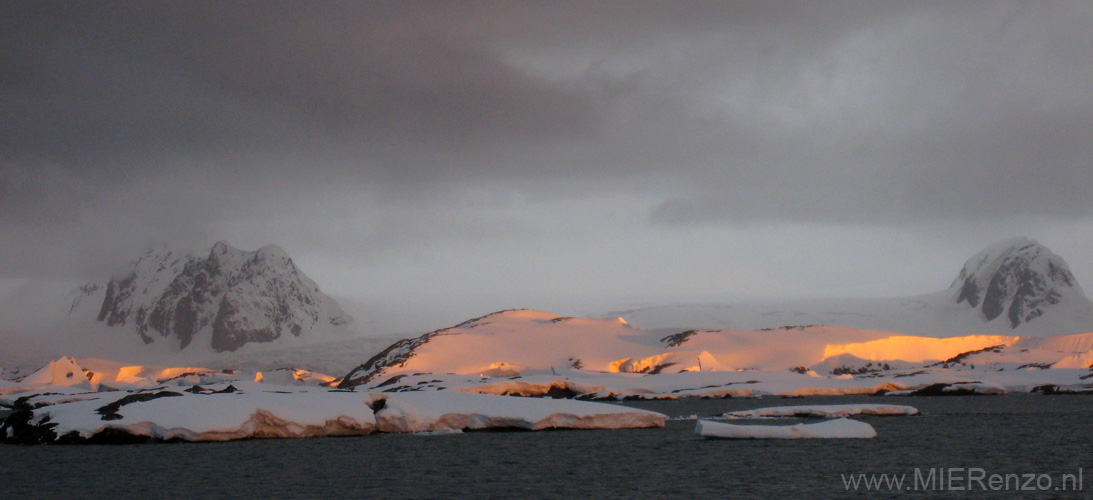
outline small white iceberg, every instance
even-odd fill
[[[893,416],[910,415],[916,415],[920,413],[916,408],[909,406],[881,404],[844,404],[840,405],[813,405],[791,406],[769,407],[747,410],[728,412],[722,416],[726,418],[749,418],[782,417],[829,418],[840,418],[858,415]]]
[[[820,438],[872,438],[877,436],[875,429],[867,423],[843,418],[811,424],[800,424],[789,426],[757,425],[739,425],[700,420],[696,424],[695,433],[700,436],[708,438],[739,439],[797,439]]]

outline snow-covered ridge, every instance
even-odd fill
[[[332,298],[322,293],[317,285],[299,270],[288,255],[278,247],[271,245],[249,252],[237,249],[222,241],[216,243],[206,256],[180,255],[162,246],[155,247],[131,262],[126,270],[113,278],[105,285],[91,284],[81,287],[72,304],[71,315],[89,315],[91,306],[99,303],[94,318],[108,325],[133,331],[146,343],[167,342],[179,349],[184,349],[196,342],[218,352],[235,350],[248,343],[266,343],[289,337],[310,337],[322,331],[342,328],[351,320]]]
[[[487,394],[595,399],[781,396],[926,392],[922,394],[998,393],[1028,391],[1047,385],[1076,388],[1093,383],[1093,333],[1052,337],[1032,337],[977,335],[947,338],[907,336],[889,332],[818,326],[757,330],[690,330],[676,334],[638,329],[618,320],[570,318],[539,310],[502,311],[411,339],[401,340],[344,376],[339,386],[392,392],[449,390]]]
[[[488,318],[509,311],[501,311],[468,320],[452,327],[436,330],[415,338],[399,340],[348,373],[342,382],[340,387],[350,387],[366,383],[370,381],[385,370],[391,367],[400,367],[405,366],[409,359],[417,355],[417,349],[437,336],[459,334],[461,329],[472,329]]]
[[[402,378],[416,374],[448,374],[473,376],[490,383],[478,388],[494,387],[494,393],[526,394],[534,391],[516,380],[533,373],[592,372],[634,376],[691,372],[786,371],[831,376],[893,373],[944,365],[948,368],[963,368],[981,364],[1004,370],[1033,365],[1060,368],[1087,368],[1093,364],[1093,333],[1058,337],[1033,337],[978,335],[944,338],[902,335],[890,332],[819,326],[766,330],[732,330],[688,331],[673,335],[634,328],[620,320],[565,318],[544,311],[516,310],[498,312],[417,337],[399,341],[345,375],[339,386],[400,387]],[[570,385],[548,386],[546,391],[570,391]],[[498,382],[505,377],[513,382]]]

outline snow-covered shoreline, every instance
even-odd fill
[[[363,435],[375,432],[448,432],[497,428],[531,430],[552,428],[595,429],[663,427],[666,416],[620,406],[579,400],[796,397],[826,395],[901,395],[934,396],[1020,392],[1089,393],[1090,369],[995,369],[943,364],[862,373],[821,376],[813,372],[754,370],[686,372],[654,374],[598,372],[575,369],[474,374],[401,373],[347,389],[334,388],[340,378],[304,370],[283,369],[264,372],[183,367],[126,366],[106,360],[62,358],[17,381],[0,381],[0,406],[11,410],[0,428],[0,441],[18,442],[153,441],[212,441],[255,438]],[[854,415],[915,414],[914,407],[880,403],[843,406],[786,406],[731,412],[727,418],[786,416],[844,417]]]
[[[23,393],[10,404],[14,411],[0,423],[0,441],[25,444],[172,441],[223,441],[240,439],[367,435],[374,432],[395,433],[448,432],[493,429],[532,430],[557,429],[613,429],[662,427],[668,417],[655,412],[601,403],[444,392],[391,394],[350,391],[308,386],[282,386],[252,382],[185,387],[184,382],[148,389],[113,391],[87,391],[75,386],[55,386],[49,391]]]

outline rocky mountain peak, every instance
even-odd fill
[[[967,261],[949,289],[956,304],[965,304],[980,311],[985,320],[990,321],[1005,315],[1013,329],[1041,316],[1051,308],[1066,302],[1077,302],[1085,304],[1089,302],[1063,259],[1036,241],[1028,238],[1017,238],[1003,241],[989,247]]]
[[[342,327],[350,321],[333,299],[322,293],[314,282],[301,273],[284,250],[272,244],[250,252],[234,248],[222,240],[213,245],[206,257],[190,255],[180,256],[164,247],[157,247],[130,263],[125,272],[110,280],[105,289],[97,319],[112,326],[133,328],[146,344],[165,339],[185,349],[198,338],[208,338],[209,346],[216,351],[233,351],[250,342],[271,342],[287,336],[301,337],[326,327]],[[77,300],[88,300],[87,293],[81,293]],[[93,294],[97,288],[84,287]]]

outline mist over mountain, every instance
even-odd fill
[[[1005,240],[992,245],[968,259],[948,289],[926,295],[892,298],[787,300],[774,302],[742,303],[669,304],[604,312],[603,317],[625,317],[631,324],[645,328],[774,328],[790,325],[823,325],[852,327],[940,337],[973,334],[994,334],[1040,336],[1093,332],[1093,304],[1085,294],[1064,259],[1033,239],[1021,237]]]

